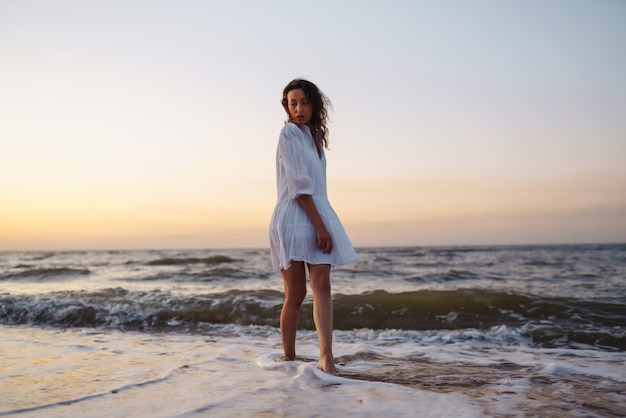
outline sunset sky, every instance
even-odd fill
[[[293,78],[304,77],[316,83],[333,101],[328,159],[329,197],[356,246],[626,242],[626,0],[422,1],[268,1],[0,0],[0,250],[268,247],[267,228],[275,200],[275,148],[285,116],[280,104],[282,88]]]

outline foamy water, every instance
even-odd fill
[[[298,362],[282,362],[278,318],[282,298],[280,277],[270,272],[266,250],[33,253],[0,253],[0,357],[0,416],[303,416],[599,416],[626,416],[626,310],[625,245],[536,247],[360,249],[360,263],[334,272],[335,318],[334,348],[339,376],[329,376],[316,369],[318,347],[310,310],[310,296],[304,304],[298,337]]]
[[[406,337],[393,332],[378,333],[367,331],[337,333],[335,349],[338,364],[338,376],[331,376],[315,369],[317,349],[314,332],[301,332],[299,343],[301,361],[285,362],[280,360],[280,337],[274,329],[230,329],[234,336],[217,338],[193,335],[126,333],[111,331],[41,329],[4,326],[2,330],[3,342],[2,414],[50,417],[83,416],[252,416],[262,414],[274,416],[461,416],[474,417],[490,415],[559,415],[618,416],[626,413],[623,394],[626,387],[626,359],[623,353],[603,353],[565,349],[538,349],[499,343],[503,330],[495,330],[481,342],[460,342],[458,336],[421,335],[423,341],[407,341]]]

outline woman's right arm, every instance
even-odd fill
[[[331,253],[333,246],[332,236],[328,232],[316,207],[312,196],[308,194],[304,194],[297,197],[297,200],[302,207],[313,224],[314,225],[317,239],[317,247],[324,253]]]
[[[331,253],[333,246],[332,239],[326,228],[316,207],[311,194],[313,190],[312,180],[306,170],[306,166],[304,162],[304,142],[301,137],[302,134],[297,126],[288,123],[281,132],[281,136],[279,144],[282,154],[283,162],[286,170],[287,182],[287,186],[289,197],[297,200],[315,227],[318,248],[325,253]]]

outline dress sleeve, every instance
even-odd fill
[[[307,171],[305,160],[305,153],[306,137],[295,124],[289,123],[281,130],[279,142],[280,151],[279,158],[282,158],[282,163],[285,169],[288,194],[290,198],[295,199],[301,195],[313,195],[313,186],[311,177]]]

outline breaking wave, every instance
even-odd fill
[[[335,328],[339,330],[367,329],[378,330],[461,330],[468,329],[487,330],[502,326],[521,330],[536,344],[544,346],[570,346],[581,344],[609,349],[626,350],[626,337],[620,327],[626,320],[626,314],[621,303],[560,298],[548,298],[482,289],[432,290],[392,293],[381,290],[354,295],[339,294],[334,296]],[[236,290],[220,293],[189,296],[174,295],[169,292],[156,290],[145,292],[131,291],[121,288],[112,288],[95,292],[77,291],[65,291],[33,296],[0,295],[0,323],[10,325],[29,325],[63,327],[100,327],[142,331],[201,332],[207,325],[223,324],[256,325],[278,327],[283,294],[274,290],[248,291]],[[300,328],[314,330],[311,299],[307,299],[301,309]]]

